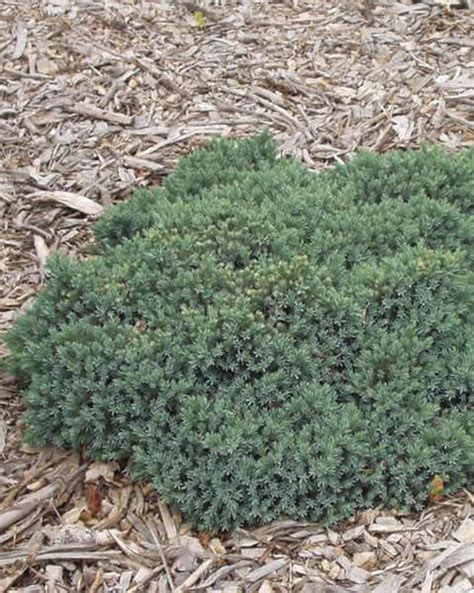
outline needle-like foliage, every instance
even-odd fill
[[[127,461],[131,474],[152,481],[161,496],[179,508],[191,523],[205,530],[223,530],[285,518],[334,521],[373,505],[416,508],[426,503],[432,476],[441,475],[448,491],[474,486],[473,341],[473,149],[451,156],[437,149],[360,155],[350,163],[316,175],[295,160],[277,159],[272,138],[265,134],[243,141],[220,140],[183,158],[161,188],[138,193],[131,201],[110,208],[96,226],[95,253],[81,263],[57,254],[50,261],[51,276],[32,308],[16,322],[7,339],[12,353],[6,365],[25,385],[27,437],[34,444],[86,449],[93,458]]]

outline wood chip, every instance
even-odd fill
[[[110,112],[88,103],[83,102],[81,103],[75,103],[67,107],[68,110],[72,112],[88,118],[97,119],[110,122],[111,123],[127,126],[131,125],[133,121],[133,117],[118,113]]]
[[[469,517],[467,517],[462,523],[457,530],[453,532],[453,537],[457,540],[462,543],[474,543],[474,520]]]
[[[214,563],[216,561],[213,559],[208,559],[197,568],[182,584],[175,589],[175,593],[183,593],[195,584],[208,570]]]
[[[273,561],[266,564],[259,568],[252,571],[246,576],[246,580],[253,583],[265,578],[276,573],[284,567],[286,566],[287,562],[285,559],[277,559]]]
[[[17,505],[8,509],[0,513],[0,532],[4,530],[30,513],[35,508],[51,498],[59,488],[59,484],[50,484],[37,492],[24,496]]]
[[[168,540],[171,542],[175,541],[178,535],[178,530],[167,505],[161,498],[159,504],[159,508],[166,533]]]
[[[2,457],[3,456],[6,445],[7,432],[8,430],[6,421],[1,417],[0,418],[0,457]]]
[[[103,208],[101,205],[86,197],[76,193],[61,191],[37,191],[32,193],[32,197],[37,198],[41,201],[53,201],[72,209],[81,212],[85,214],[94,216],[98,215],[102,212]]]
[[[154,172],[163,171],[164,166],[153,161],[146,159],[129,156],[124,156],[123,159],[124,163],[129,167],[136,169],[146,169]]]
[[[405,580],[404,576],[393,574],[383,577],[383,580],[375,587],[371,593],[398,593],[401,587]]]
[[[41,268],[44,268],[48,257],[49,257],[49,249],[44,238],[40,235],[36,234],[34,236],[34,244],[36,252]]]
[[[27,40],[27,35],[28,31],[24,23],[18,22],[16,26],[16,43],[11,58],[12,60],[16,60],[20,59],[23,55],[26,48]]]

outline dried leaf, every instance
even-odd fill
[[[97,517],[100,512],[102,507],[102,496],[99,487],[95,484],[90,482],[85,485],[85,496],[86,500],[87,508],[93,517]]]
[[[201,544],[205,547],[208,547],[209,543],[211,539],[211,535],[207,532],[203,532],[199,533],[199,540]]]

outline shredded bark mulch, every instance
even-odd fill
[[[34,298],[45,277],[44,264],[50,252],[59,249],[80,257],[90,237],[90,223],[111,203],[129,197],[134,187],[158,185],[180,156],[216,135],[243,137],[268,127],[280,142],[282,155],[293,154],[316,170],[350,159],[359,148],[381,151],[437,143],[455,150],[472,145],[474,139],[473,16],[467,2],[364,0],[223,1],[203,3],[142,0],[0,0],[0,331],[4,332]],[[286,522],[218,537],[194,533],[148,485],[130,482],[117,465],[92,462],[65,451],[31,449],[22,442],[20,389],[4,374],[0,384],[0,591],[182,592],[186,591],[344,593],[458,593],[474,591],[474,497],[468,492],[431,504],[419,515],[371,509],[330,530],[317,525]],[[0,356],[8,355],[0,341]]]

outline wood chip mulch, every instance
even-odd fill
[[[44,278],[44,265],[49,253],[58,249],[79,256],[90,237],[90,222],[112,203],[129,197],[133,187],[158,185],[180,156],[215,135],[242,137],[268,126],[280,142],[282,155],[294,154],[316,170],[350,158],[358,148],[384,151],[397,147],[417,147],[423,142],[443,144],[453,150],[472,145],[474,139],[473,16],[471,2],[356,0],[225,1],[204,3],[139,0],[0,0],[0,331],[5,332],[19,313],[31,303]],[[330,530],[317,525],[286,522],[217,538],[192,532],[147,484],[131,483],[114,464],[93,463],[74,454],[55,450],[33,450],[22,443],[21,398],[13,380],[3,374],[0,384],[0,591],[37,592],[197,592],[412,593],[474,593],[474,497],[467,492],[429,506],[418,515],[369,510]],[[0,341],[0,356],[8,355]]]

